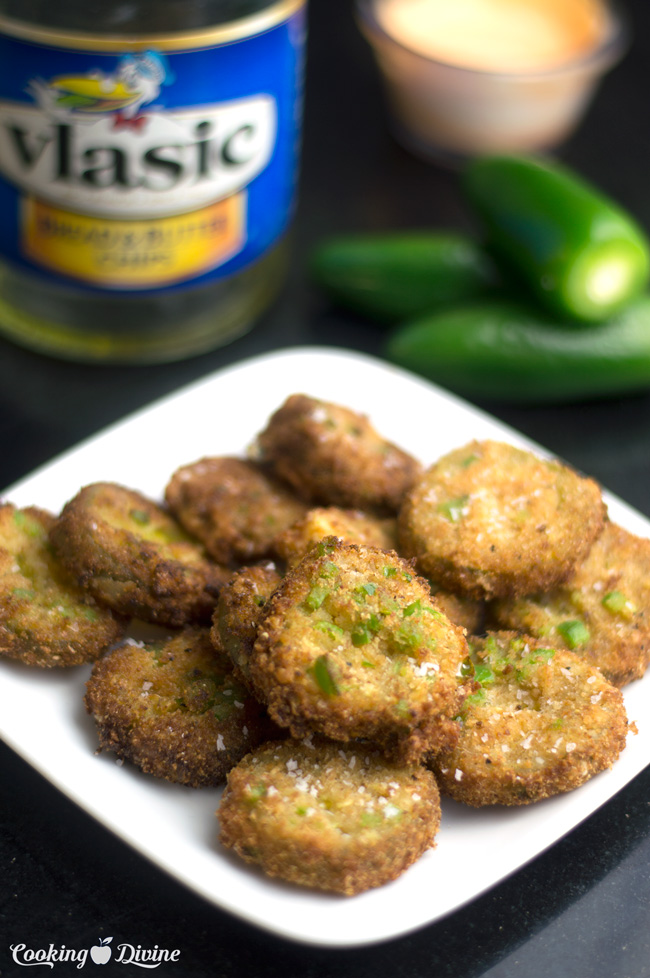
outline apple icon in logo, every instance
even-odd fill
[[[90,948],[90,954],[91,958],[95,964],[105,964],[110,960],[112,951],[110,947],[108,946],[112,940],[112,937],[108,937],[103,939],[99,939],[99,944]]]

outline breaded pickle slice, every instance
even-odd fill
[[[56,554],[81,587],[103,604],[121,614],[168,626],[179,627],[192,622],[209,621],[221,586],[231,573],[210,561],[201,545],[190,537],[164,509],[138,492],[112,483],[96,483],[85,487],[67,504],[49,534]]]
[[[236,572],[222,588],[214,614],[211,632],[213,643],[230,657],[238,677],[250,685],[249,661],[257,634],[257,629],[264,612],[264,608],[271,595],[283,579],[274,564],[269,562],[244,568]]]
[[[73,666],[94,660],[109,646],[123,636],[125,624],[108,610],[98,606],[91,596],[80,590],[55,559],[48,541],[48,533],[55,520],[54,515],[35,507],[20,509],[7,502],[0,506],[0,655],[19,660],[30,666],[49,667]]]
[[[570,649],[598,668],[611,683],[620,687],[644,675],[650,658],[650,541],[636,536],[615,524],[607,521],[601,535],[594,544],[587,557],[564,584],[545,594],[495,602],[490,612],[500,627],[519,630],[558,647]]]
[[[606,510],[599,487],[594,480],[583,477],[558,461],[544,459],[507,443],[476,440],[445,455],[424,474],[407,497],[399,515],[400,552],[415,559],[419,570],[450,590],[459,590],[477,597],[502,597],[546,590],[564,580],[587,553],[603,527]]]
[[[469,635],[482,633],[485,620],[485,613],[486,605],[484,601],[448,591],[437,587],[429,581],[433,596],[432,600],[434,607],[438,608],[451,622],[460,627]]]
[[[236,681],[228,658],[213,648],[208,629],[188,628],[161,641],[137,643],[129,639],[96,662],[86,687],[85,704],[97,725],[100,747],[114,752],[119,758],[133,763],[147,774],[193,787],[214,786],[224,781],[228,770],[250,750],[276,732],[265,711]]]
[[[457,733],[454,719],[466,692],[456,676],[468,649],[463,633],[433,606],[427,582],[414,576],[411,566],[394,554],[326,538],[285,577],[265,607],[249,665],[251,680],[274,720],[298,738],[314,731],[338,741],[365,737],[405,763],[452,742]]]
[[[277,537],[274,542],[274,552],[290,566],[294,566],[311,549],[325,537],[334,536],[351,543],[373,546],[386,550],[395,550],[397,533],[395,518],[377,518],[357,510],[343,509],[339,507],[317,507],[309,510],[306,514]]]
[[[264,744],[231,770],[218,813],[221,827],[220,842],[236,851],[245,861],[259,865],[268,875],[309,887],[351,896],[395,879],[434,844],[440,821],[439,793],[433,775],[420,765],[398,767],[370,748],[356,745],[344,747],[316,740]]]
[[[307,504],[298,500],[288,487],[282,484],[261,466],[254,462],[231,457],[211,457],[182,467],[174,473],[165,491],[166,502],[180,523],[204,545],[208,553],[218,562],[229,565],[254,561],[269,556],[274,537],[304,514]]]
[[[357,510],[343,509],[339,507],[316,507],[308,511],[303,517],[277,537],[274,543],[275,553],[290,567],[295,566],[306,553],[326,537],[333,536],[350,543],[377,547],[382,550],[395,551],[397,542],[397,527],[395,517],[378,518]],[[432,585],[435,605],[454,623],[464,628],[470,633],[477,633],[482,630],[484,615],[484,603],[462,595],[456,595]]]
[[[607,682],[600,672],[570,651],[557,650],[511,632],[496,632],[470,642],[472,655],[465,666],[481,687],[466,699],[461,712],[461,734],[455,747],[436,756],[431,765],[442,793],[471,806],[522,805],[577,788],[594,775],[612,765],[625,746],[627,730],[626,712],[620,690]]]
[[[396,512],[406,491],[410,488],[421,470],[420,464],[410,455],[378,434],[367,417],[348,408],[300,394],[290,396],[273,415],[257,440],[257,448],[263,461],[269,463],[277,476],[292,486],[301,497],[315,504],[355,509],[388,515]]]

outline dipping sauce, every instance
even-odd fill
[[[539,71],[555,68],[589,54],[602,40],[608,28],[608,18],[599,0],[379,0],[376,9],[377,20],[384,30],[399,43],[424,56],[461,67],[505,73]]]
[[[383,79],[391,128],[397,140],[420,156],[452,164],[470,154],[497,152],[533,152],[550,150],[567,138],[583,116],[604,73],[620,58],[628,41],[624,22],[605,0],[355,0],[359,26],[370,43]]]

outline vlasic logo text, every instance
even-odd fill
[[[57,946],[51,943],[46,947],[32,948],[24,943],[17,943],[9,946],[14,963],[20,966],[46,966],[53,969],[60,964],[74,964],[79,971],[89,962],[93,965],[105,965],[112,959],[114,963],[134,966],[146,969],[157,969],[162,963],[178,962],[181,954],[180,949],[169,949],[160,947],[156,943],[152,948],[124,942],[112,946],[113,937],[107,937],[98,940],[97,944],[88,948],[72,948],[62,944]]]
[[[151,51],[120,58],[113,73],[92,72],[31,79],[27,90],[34,103],[0,101],[0,173],[17,186],[56,205],[95,215],[142,217],[158,217],[194,210],[234,193],[246,186],[269,163],[276,138],[277,116],[275,99],[265,93],[228,102],[169,110],[155,103],[156,96],[175,79],[162,55]]]

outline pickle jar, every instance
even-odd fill
[[[210,350],[244,332],[275,298],[282,285],[288,262],[288,239],[295,203],[301,122],[306,0],[132,0],[128,3],[99,0],[0,0],[0,329],[3,334],[21,344],[62,358],[111,363],[170,361]]]

